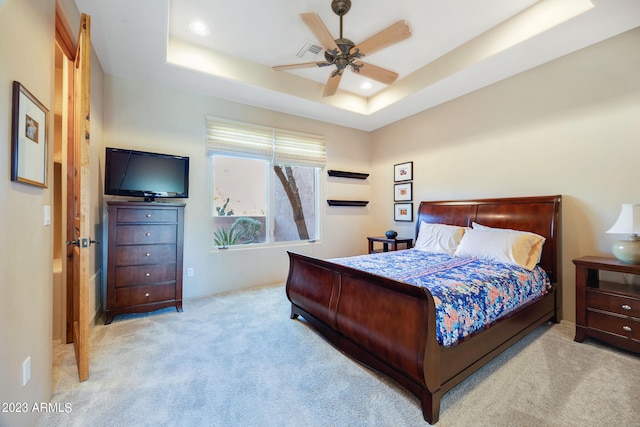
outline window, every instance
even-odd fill
[[[318,196],[320,171],[326,160],[324,141],[321,137],[207,117],[207,150],[212,166],[213,190],[212,212],[213,234],[212,244],[219,247],[248,244],[316,240],[319,232]]]
[[[220,156],[213,155],[213,179],[214,187],[213,208],[214,242],[216,246],[225,246],[242,243],[265,243],[267,228],[266,218],[267,210],[267,192],[268,162],[261,160]]]

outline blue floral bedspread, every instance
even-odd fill
[[[548,277],[544,270],[537,265],[532,271],[513,265],[472,258],[462,258],[410,249],[406,250],[334,259],[329,261],[410,284],[428,288],[435,300],[437,320],[437,339],[442,345],[449,346],[456,344],[458,340],[486,326],[500,317],[549,292],[551,285]]]

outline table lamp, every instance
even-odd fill
[[[614,255],[622,262],[633,264],[640,264],[640,204],[623,204],[618,218],[614,225],[606,233],[619,234],[628,234],[629,238],[625,240],[621,240],[613,244],[612,249]]]

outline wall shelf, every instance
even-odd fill
[[[346,200],[327,200],[327,203],[331,206],[361,206],[359,207],[365,206],[370,202],[368,201]]]
[[[338,177],[357,179],[362,179],[362,180],[366,179],[369,175],[368,173],[348,172],[349,171],[328,170],[327,172],[329,176]]]

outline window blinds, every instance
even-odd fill
[[[214,154],[229,155],[269,160],[280,165],[301,165],[323,167],[326,163],[326,151],[324,137],[317,135],[308,134],[285,130],[220,119],[212,117],[206,117],[207,141],[207,151],[210,155]]]
[[[207,117],[207,150],[209,154],[235,155],[237,156],[271,160],[273,156],[273,130],[269,128],[253,125],[228,121],[223,121]]]

